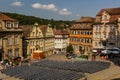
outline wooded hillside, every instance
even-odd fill
[[[56,27],[58,29],[63,29],[72,25],[73,21],[68,21],[58,20],[60,21],[56,20],[52,20],[54,19],[48,20],[50,19],[45,19],[37,17],[24,15],[15,13],[7,13],[3,12],[3,13],[12,18],[18,20],[20,25],[32,25],[36,22],[37,22],[41,25],[46,25],[50,24],[53,26],[51,27]]]

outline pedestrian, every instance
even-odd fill
[[[5,69],[9,68],[9,62],[6,62],[5,65]]]

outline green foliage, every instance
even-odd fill
[[[83,55],[79,56],[79,58],[83,58],[88,59],[88,55]]]
[[[5,63],[9,62],[9,60],[7,59],[5,59],[4,62]]]
[[[50,27],[58,29],[63,29],[68,27],[72,25],[73,23],[73,21],[69,21],[55,20],[51,19],[51,20],[40,18],[33,16],[28,16],[20,14],[14,13],[7,13],[3,12],[4,14],[14,19],[18,20],[20,25],[32,25],[36,22],[37,22],[41,25],[46,25],[51,24],[52,26]]]
[[[23,57],[24,59],[28,57],[29,55],[28,54],[24,54]]]
[[[72,44],[69,44],[66,49],[66,52],[70,52],[69,53],[73,52],[73,48]]]

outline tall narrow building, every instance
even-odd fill
[[[0,13],[0,60],[9,59],[13,59],[17,57],[22,57],[22,34],[23,32],[20,26],[19,27],[19,22],[17,20],[13,19],[8,16],[7,16],[2,13]]]
[[[73,46],[74,50],[75,53],[82,54],[87,54],[85,55],[89,54],[89,53],[92,48],[92,28],[94,20],[94,18],[90,17],[81,17],[80,19],[76,21],[74,25],[70,28],[70,42]]]
[[[66,49],[69,44],[69,32],[66,30],[56,30],[54,31],[55,39],[55,53],[61,52],[65,53],[63,52],[66,52]]]

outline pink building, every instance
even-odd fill
[[[107,8],[109,9],[104,9],[100,10],[100,11],[96,16],[96,17],[93,27],[93,49],[95,52],[99,52],[99,50],[106,49],[106,48],[110,48],[119,47],[119,42],[118,38],[119,38],[118,30],[119,26],[118,23],[118,19],[120,16],[120,8]]]

